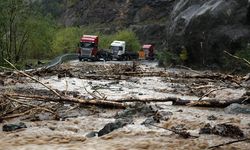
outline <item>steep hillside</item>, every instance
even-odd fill
[[[238,50],[245,49],[250,39],[250,21],[249,4],[248,0],[164,0],[86,0],[72,0],[61,2],[62,9],[64,9],[58,19],[60,22],[66,26],[80,26],[96,24],[100,26],[99,30],[105,33],[110,33],[118,30],[122,28],[130,28],[137,34],[142,44],[143,43],[151,43],[155,44],[158,50],[162,50],[169,49],[175,52],[179,53],[184,46],[188,53],[189,59],[193,62],[202,64],[221,63],[224,50],[228,50],[232,53],[234,53]]]
[[[60,22],[66,26],[78,26],[96,24],[106,24],[101,30],[107,33],[113,32],[122,28],[130,28],[134,30],[137,34],[141,42],[153,43],[162,48],[163,39],[165,39],[166,35],[166,22],[168,21],[169,17],[174,5],[175,1],[173,0],[116,0],[118,1],[110,0],[105,1],[99,0],[94,1],[90,0],[82,0],[84,1],[79,1],[69,7],[63,14],[60,19]]]

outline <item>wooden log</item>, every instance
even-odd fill
[[[199,107],[213,107],[224,108],[234,103],[243,104],[241,103],[246,102],[250,100],[250,97],[242,97],[238,99],[227,100],[223,100],[211,99],[207,100],[193,101],[189,101],[191,102],[187,104],[188,106]]]
[[[241,139],[233,141],[232,141],[225,143],[224,143],[217,145],[209,147],[208,148],[208,149],[212,149],[219,148],[219,147],[228,145],[241,142],[250,141],[250,138],[244,138],[246,139]]]
[[[76,103],[84,105],[93,105],[103,107],[114,108],[123,109],[127,107],[127,105],[123,103],[114,102],[105,100],[88,100],[76,98],[64,96],[61,96],[61,98],[55,97],[46,96],[34,95],[27,95],[12,93],[14,94],[4,94],[3,96],[16,98],[17,99],[33,99],[41,101],[45,101],[60,102],[67,102]]]
[[[243,104],[241,103],[250,101],[250,97],[246,96],[245,96],[238,99],[226,100],[213,99],[201,100],[186,100],[174,97],[170,97],[158,99],[153,99],[155,98],[149,99],[128,99],[112,100],[115,102],[125,103],[126,102],[143,102],[147,103],[152,102],[172,102],[173,105],[187,106],[198,107],[213,107],[224,108],[234,103],[236,103]]]

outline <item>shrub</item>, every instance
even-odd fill
[[[157,58],[159,61],[159,66],[163,66],[165,67],[169,65],[174,64],[174,65],[180,63],[181,60],[180,59],[177,55],[173,53],[168,50],[164,50],[162,51],[157,53]]]

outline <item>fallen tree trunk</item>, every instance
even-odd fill
[[[189,101],[191,102],[187,104],[188,106],[203,107],[213,107],[224,108],[234,103],[236,103],[241,104],[246,102],[250,100],[250,97],[242,97],[238,99],[226,100],[219,100],[213,99],[207,100],[193,101]]]
[[[84,105],[93,105],[103,107],[114,108],[123,109],[127,107],[127,105],[122,103],[109,101],[105,100],[88,100],[76,98],[64,96],[58,97],[43,96],[37,95],[27,95],[19,94],[13,93],[15,94],[5,94],[2,96],[9,97],[10,97],[18,99],[34,99],[40,101],[44,101],[61,102],[67,102],[76,103]]]
[[[114,102],[122,102],[120,103],[129,102],[142,102],[146,103],[153,102],[172,102],[173,105],[185,106],[200,107],[214,107],[223,108],[228,106],[234,103],[238,103],[241,104],[250,100],[250,97],[246,96],[238,99],[226,100],[209,99],[207,100],[186,100],[174,97],[170,97],[159,99],[128,99],[114,100]]]
[[[41,101],[65,102],[77,103],[85,105],[92,105],[111,108],[116,108],[123,109],[129,106],[130,105],[124,104],[130,102],[130,103],[135,102],[141,102],[145,103],[156,102],[172,102],[173,105],[180,106],[204,107],[212,107],[223,108],[228,106],[234,103],[236,103],[240,104],[248,102],[250,98],[249,96],[245,96],[238,99],[226,100],[219,100],[215,99],[201,100],[200,101],[196,100],[186,100],[175,97],[170,97],[158,99],[153,98],[151,99],[130,99],[108,100],[88,100],[70,97],[64,96],[60,97],[62,98],[48,96],[32,95],[27,95],[19,94],[13,93],[15,94],[5,94],[2,96],[10,97],[18,99],[33,99]]]

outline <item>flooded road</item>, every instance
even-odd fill
[[[27,128],[11,132],[6,132],[0,131],[0,149],[19,149],[24,150],[37,149],[52,150],[56,149],[65,150],[85,149],[92,150],[101,150],[108,149],[112,150],[143,149],[188,149],[192,150],[199,149],[206,149],[211,146],[235,140],[234,138],[211,134],[199,134],[201,128],[208,124],[212,126],[225,123],[239,127],[244,133],[244,137],[249,137],[250,131],[250,118],[248,114],[229,114],[225,112],[223,108],[202,108],[183,106],[173,106],[171,102],[152,102],[139,104],[150,106],[164,117],[153,125],[144,123],[152,117],[146,113],[140,112],[132,116],[132,122],[109,133],[99,137],[94,135],[89,137],[90,133],[94,133],[100,131],[104,126],[117,120],[116,116],[124,112],[122,109],[112,109],[100,108],[93,106],[80,106],[66,103],[60,106],[61,108],[60,112],[62,117],[58,120],[51,119],[50,116],[43,112],[36,114],[36,121],[34,121],[34,116],[24,116],[13,119],[5,120],[0,124],[0,128],[9,123],[24,122],[27,126]],[[157,67],[157,62],[138,62],[134,65],[133,62],[83,62],[74,61],[61,65],[59,69],[70,70],[70,75],[64,72],[61,74],[50,74],[35,77],[40,81],[53,89],[61,91],[66,91],[66,95],[73,91],[78,93],[81,98],[87,99],[104,98],[111,101],[119,100],[138,99],[144,100],[147,99],[164,99],[169,97],[173,97],[190,100],[199,100],[203,95],[203,99],[211,98],[224,100],[241,98],[246,92],[246,88],[229,81],[197,77],[204,73],[191,70],[181,69],[166,69]],[[44,86],[28,79],[23,83],[18,83],[4,87],[10,91],[16,88],[24,89],[22,88],[41,90],[45,90]],[[220,147],[220,149],[249,149],[250,142],[241,142],[233,144]],[[191,134],[191,138],[184,138],[167,129],[185,130]],[[130,67],[125,67],[123,65],[138,69],[140,73],[131,75],[133,71],[122,72]],[[210,89],[218,89],[213,91]],[[209,91],[212,91],[205,96]]]

